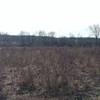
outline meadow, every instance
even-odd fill
[[[100,100],[100,47],[1,47],[0,50],[0,100]]]

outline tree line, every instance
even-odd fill
[[[99,39],[100,33],[100,27],[97,23],[96,25],[90,26],[89,25],[90,32],[90,34],[91,32],[94,37],[74,37],[73,33],[72,35],[71,33],[70,37],[58,37],[60,38],[55,37],[55,32],[50,32],[47,34],[46,35],[45,31],[40,31],[38,32],[38,36],[32,35],[30,35],[30,33],[22,31],[21,31],[19,35],[13,36],[15,35],[9,35],[6,33],[1,33],[0,38],[0,46],[71,46],[69,47],[76,46],[87,46],[85,47],[91,46],[89,47],[96,46],[100,46],[100,37]]]

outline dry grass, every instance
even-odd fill
[[[54,47],[48,48],[21,48],[15,47],[11,48],[3,47],[5,48],[0,48],[0,89],[1,93],[0,94],[5,96],[9,99],[14,98],[11,100],[47,100],[47,98],[50,98],[50,100],[58,100],[64,97],[62,100],[65,100],[65,97],[67,98],[66,100],[73,100],[76,98],[79,100],[78,98],[84,98],[88,97],[89,98],[93,98],[97,96],[97,90],[99,86],[100,88],[100,48],[69,48],[65,47],[53,48]],[[37,99],[34,97],[38,97]],[[6,100],[6,99],[7,98],[3,99]],[[4,100],[2,99],[0,99],[0,100]]]

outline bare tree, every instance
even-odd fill
[[[27,37],[25,36],[30,36],[30,33],[25,31],[20,31],[19,35],[20,37],[20,44],[21,46],[25,46],[27,43],[27,41],[29,41]]]
[[[48,36],[53,37],[54,37],[55,33],[56,32],[50,32],[49,31]]]
[[[82,34],[81,33],[77,33],[77,38],[82,38]]]
[[[45,31],[39,31],[38,35],[39,33],[39,36],[46,36],[46,35]]]
[[[89,26],[90,31],[92,32],[95,37],[96,41],[96,46],[97,44],[97,42],[100,35],[100,25],[99,24],[95,24],[91,26]]]
[[[20,31],[19,35],[21,36],[30,35],[30,33],[25,31]]]
[[[69,34],[70,39],[71,38],[75,38],[74,34],[71,32]]]

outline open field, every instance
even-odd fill
[[[1,48],[0,49],[0,100],[100,100],[100,52],[100,48],[90,48],[78,47],[80,48],[72,47],[73,48],[65,47],[48,47],[50,48],[44,47],[40,48],[40,47],[36,48],[20,47],[3,47]]]

